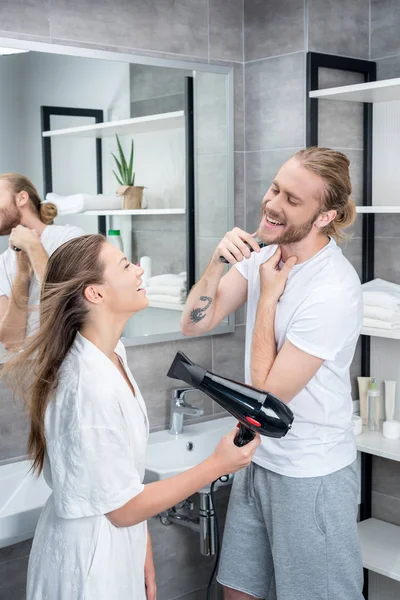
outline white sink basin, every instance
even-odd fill
[[[208,457],[213,451],[222,437],[236,426],[237,420],[232,417],[226,417],[220,419],[184,426],[183,433],[173,437],[168,431],[155,432],[150,434],[147,455],[145,483],[161,480],[174,476],[198,464]]]

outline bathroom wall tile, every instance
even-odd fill
[[[382,575],[369,571],[368,576],[368,596],[369,600],[397,600],[400,596],[400,583]]]
[[[371,59],[396,55],[400,53],[400,39],[398,33],[400,25],[400,6],[399,2],[391,0],[371,0]]]
[[[185,229],[185,215],[172,215],[164,216],[152,215],[147,214],[147,215],[136,215],[133,222],[133,232],[168,232],[168,234],[174,235],[178,232],[181,232],[184,227]]]
[[[245,137],[244,139],[245,127],[244,102],[244,64],[234,64],[234,70],[233,74],[234,78],[234,149],[237,151],[241,151],[245,149]]]
[[[210,57],[236,61],[243,61],[243,0],[230,0],[230,3],[223,0],[209,0],[209,53]]]
[[[26,450],[28,431],[28,422],[21,403],[13,400],[12,393],[2,384],[0,384],[0,460],[26,455]]]
[[[375,456],[373,458],[372,487],[373,491],[386,496],[391,496],[398,499],[400,502],[400,463]]]
[[[177,380],[170,379],[166,375],[177,351],[181,350],[193,360],[206,368],[211,368],[211,337],[206,337],[173,341],[164,343],[127,348],[128,362],[145,400],[147,406],[151,428],[168,428],[170,409],[170,399],[174,388],[181,387],[186,384]],[[199,392],[192,392],[187,399],[190,404],[203,408],[206,414],[212,415],[212,400]],[[185,422],[193,420],[185,416]]]
[[[246,304],[245,304],[237,310],[235,314],[236,321],[235,323],[236,327],[247,324],[246,323]]]
[[[355,269],[361,280],[362,270],[362,242],[360,238],[353,238],[347,240],[341,244],[342,251],[345,257],[348,259]]]
[[[353,0],[349,2],[345,0],[309,0],[308,43],[309,50],[352,57],[368,58],[369,54],[369,0]]]
[[[130,117],[133,118],[144,116],[160,114],[184,110],[184,94],[177,94],[160,97],[162,98],[154,98],[130,103]]]
[[[227,179],[227,154],[204,154],[197,157],[196,183],[197,183],[197,197],[196,218],[199,235],[202,237],[214,237],[222,238],[228,229],[228,216]]]
[[[246,185],[245,195],[246,217],[246,231],[253,232],[257,230],[260,220],[262,199],[280,168],[299,148],[294,147],[290,148],[262,152],[246,152],[245,165],[246,173],[245,177]]]
[[[400,526],[400,499],[373,491],[372,494],[372,517]],[[374,469],[380,468],[374,465]]]
[[[355,238],[361,238],[362,236],[362,229],[363,215],[361,214],[357,214],[354,224],[345,230],[347,235],[354,239]]]
[[[400,238],[400,221],[398,216],[388,215],[384,215],[377,214],[375,217],[375,238]]]
[[[8,32],[17,34],[16,37],[20,37],[19,33],[31,36],[50,37],[49,14],[49,0],[1,0],[0,5],[0,32]]]
[[[377,67],[377,80],[380,80],[400,77],[400,54],[392,57],[376,60]]]
[[[363,148],[363,107],[362,103],[342,102],[323,100],[319,102],[318,112],[319,121],[318,144],[321,146],[361,149]],[[319,85],[320,89],[334,87],[344,85],[349,85],[363,82],[363,78],[361,74],[321,68],[319,71]]]
[[[152,257],[152,274],[175,273],[180,273],[186,269],[186,256],[185,252],[186,242],[186,233],[183,227],[181,232],[158,231],[154,232],[154,235],[150,236],[148,232],[134,230],[132,238],[132,252],[133,260],[137,263],[139,257],[144,255]],[[156,241],[157,251],[154,250],[155,237]]]
[[[241,152],[234,152],[234,169],[235,191],[235,207],[234,226],[245,230],[245,175],[244,171],[245,157],[245,153]]]
[[[135,64],[129,65],[130,87],[130,98],[133,103],[148,100],[154,98],[161,98],[164,96],[184,94],[184,76],[192,76],[192,72],[186,70]]]
[[[213,370],[220,375],[226,377],[239,380],[244,382],[245,335],[245,326],[237,326],[234,333],[223,335],[219,335],[212,338],[213,358]]]
[[[26,541],[4,548],[0,549],[0,564],[6,562],[19,559],[24,558],[29,556],[32,544],[32,540],[26,540]]]
[[[197,72],[194,86],[195,142],[196,150],[197,154],[206,154],[227,153],[227,137],[226,104],[227,100],[226,93],[226,80],[225,76],[217,73],[211,73]]]
[[[304,53],[297,53],[292,55],[277,57],[245,64],[245,93],[246,121],[245,142],[247,151],[252,151],[285,148],[296,146],[303,146],[305,121],[304,108],[304,87],[305,83],[304,62]]]
[[[165,0],[161,2],[154,0],[138,0],[134,2],[103,0],[96,1],[96,10],[93,9],[91,0],[52,0],[50,16],[51,37],[104,44],[184,54],[208,58],[208,17],[206,0]]]
[[[385,279],[400,284],[400,265],[398,259],[400,255],[400,238],[391,238],[390,241],[380,238],[375,240],[375,277]]]
[[[245,61],[249,61],[274,56],[301,51],[305,49],[304,41],[305,7],[303,0],[282,0],[278,3],[274,0],[244,0],[245,47]]]
[[[26,596],[26,582],[28,561],[28,557],[24,557],[18,559],[0,563],[0,599],[3,600],[25,600]]]

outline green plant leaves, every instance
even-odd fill
[[[127,162],[121,145],[117,133],[116,138],[118,148],[119,160],[113,152],[112,155],[118,168],[119,176],[113,171],[114,174],[118,182],[121,185],[134,186],[135,174],[133,171],[134,149],[134,143],[132,139],[131,146],[129,162],[129,167]]]

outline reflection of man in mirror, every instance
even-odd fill
[[[227,234],[218,245],[204,274],[189,295],[180,325],[186,335],[199,335],[211,330],[246,302],[245,381],[256,387],[270,392],[291,406],[294,416],[293,428],[282,440],[264,436],[250,466],[235,476],[225,526],[218,580],[224,587],[224,600],[317,600],[362,600],[362,563],[357,528],[357,452],[353,429],[350,370],[363,319],[363,305],[361,285],[358,275],[337,244],[345,237],[344,229],[353,223],[357,212],[352,200],[348,157],[333,149],[312,147],[299,151],[280,168],[263,198],[257,234],[260,245],[250,233],[237,228]],[[221,257],[234,266],[225,276]],[[225,354],[233,354],[228,341],[224,341]]]
[[[20,348],[26,337],[32,333],[39,324],[39,315],[38,308],[40,297],[40,285],[46,269],[48,258],[63,243],[84,233],[80,228],[71,226],[57,226],[52,224],[57,214],[56,205],[42,202],[35,187],[29,179],[17,173],[0,174],[0,236],[9,235],[9,248],[0,255],[0,341],[8,351]]]

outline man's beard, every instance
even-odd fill
[[[267,244],[288,245],[300,242],[310,233],[315,222],[320,213],[318,211],[312,218],[302,225],[285,227],[285,230],[280,235],[272,231],[268,231],[262,223],[259,229],[259,236],[260,240]],[[267,217],[263,211],[262,222]],[[271,218],[276,219],[272,215]],[[277,217],[276,220],[280,220]]]
[[[12,206],[0,210],[0,236],[5,236],[10,234],[13,228],[20,224],[21,218],[17,208],[14,204]]]

